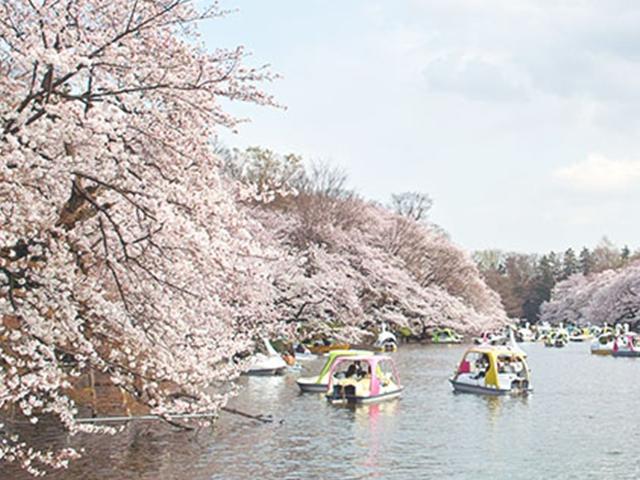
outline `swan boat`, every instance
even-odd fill
[[[508,337],[503,333],[498,333],[489,331],[485,331],[478,337],[474,338],[474,343],[478,345],[491,345],[493,346],[504,345],[508,342]]]
[[[280,355],[276,351],[267,339],[263,339],[264,344],[267,354],[259,353],[255,354],[248,370],[245,374],[248,375],[258,376],[279,375],[284,373],[287,369],[288,365]]]
[[[597,355],[612,355],[613,353],[614,344],[616,339],[616,335],[613,331],[608,331],[600,335],[594,340],[591,342],[590,349],[591,353]]]
[[[432,343],[439,344],[457,344],[462,343],[462,336],[453,330],[449,328],[438,328],[434,330],[431,339]]]
[[[586,327],[585,328],[581,328],[575,327],[569,335],[569,340],[572,342],[584,342],[593,339],[593,336],[590,328]]]
[[[385,323],[382,324],[382,329],[374,345],[374,349],[384,352],[393,352],[397,351],[398,343],[396,335],[387,329],[387,327]]]

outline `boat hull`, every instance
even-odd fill
[[[318,356],[314,354],[296,354],[295,356],[295,360],[298,361],[311,361],[315,360],[319,357]]]
[[[615,352],[611,352],[612,357],[625,357],[627,358],[640,357],[640,351],[635,351],[619,350]]]
[[[480,394],[497,396],[510,395],[522,395],[531,392],[532,388],[524,389],[502,389],[485,387],[477,385],[473,385],[449,379],[450,382],[455,392]]]
[[[287,368],[285,365],[284,367],[268,368],[261,368],[248,370],[244,375],[251,376],[272,376],[283,375]]]
[[[393,344],[388,343],[381,346],[377,346],[376,349],[381,352],[385,352],[390,353],[395,352],[399,349],[398,348],[397,344],[393,343]]]
[[[606,356],[611,356],[614,354],[613,353],[612,349],[591,349],[591,354],[595,355]]]
[[[328,388],[328,384],[324,383],[309,383],[297,382],[298,387],[300,388],[301,392],[306,393],[325,393]]]
[[[371,404],[394,399],[400,397],[403,388],[399,388],[399,389],[377,395],[362,397],[364,396],[352,396],[336,397],[332,395],[327,395],[326,397],[329,402],[334,405],[344,405]]]

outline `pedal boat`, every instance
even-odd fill
[[[431,340],[435,344],[458,344],[462,343],[462,336],[457,333],[453,330],[449,328],[438,328],[434,330]]]
[[[535,336],[534,332],[530,329],[530,324],[527,322],[524,327],[519,328],[516,332],[516,337],[518,342],[532,342],[535,340]]]
[[[608,331],[598,336],[598,338],[592,341],[590,346],[590,350],[592,354],[605,356],[612,355],[616,336],[612,331]]]
[[[375,350],[383,352],[393,352],[397,351],[398,347],[398,343],[396,335],[387,329],[386,324],[383,323],[381,331],[374,345]]]
[[[345,356],[368,355],[372,353],[364,350],[349,350],[333,350],[329,352],[328,357],[324,365],[318,375],[307,377],[301,377],[296,380],[297,384],[302,392],[309,393],[324,393],[328,390],[329,376],[330,371],[337,359]]]
[[[466,351],[455,373],[449,380],[455,392],[495,395],[521,395],[532,391],[530,380],[530,371],[524,355],[509,348],[497,346],[482,345],[470,348]]]
[[[551,331],[546,334],[545,335],[543,340],[545,347],[554,347],[555,345],[555,338],[557,334],[555,331]]]
[[[574,328],[571,332],[568,339],[572,342],[583,342],[588,341],[593,339],[593,336],[589,328]]]
[[[330,371],[328,389],[326,395],[327,400],[333,405],[347,405],[376,403],[397,398],[401,395],[403,388],[400,383],[396,367],[391,357],[384,355],[370,355],[364,355],[341,357],[336,361]]]
[[[312,345],[305,345],[311,353],[318,355],[323,355],[335,350],[347,350],[351,348],[350,344],[342,343],[331,343],[325,340],[323,343],[317,342]]]
[[[555,335],[554,342],[554,346],[557,348],[561,348],[567,345],[569,341],[569,337],[566,331],[562,330],[564,331],[560,331]]]
[[[614,357],[640,357],[640,338],[634,333],[627,333],[616,337],[613,344],[612,355]]]
[[[284,374],[288,367],[288,365],[285,361],[276,351],[267,339],[263,339],[264,344],[267,354],[261,353],[255,354],[250,367],[245,373],[246,375],[255,376],[271,376]]]
[[[296,362],[305,361],[311,361],[317,359],[317,355],[313,354],[307,347],[302,344],[296,344],[293,350]]]
[[[499,333],[488,331],[480,333],[482,334],[478,337],[474,338],[474,343],[478,345],[502,346],[506,344],[509,338],[503,333]]]

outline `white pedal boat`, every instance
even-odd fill
[[[470,348],[466,351],[455,373],[449,380],[455,392],[473,393],[493,395],[516,394],[524,394],[532,391],[530,379],[530,370],[523,354],[505,347],[485,345]]]

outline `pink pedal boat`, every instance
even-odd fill
[[[326,397],[329,402],[336,405],[345,404],[366,404],[390,400],[400,396],[404,388],[400,383],[395,364],[390,356],[382,355],[361,355],[338,358],[330,370],[328,389]]]

